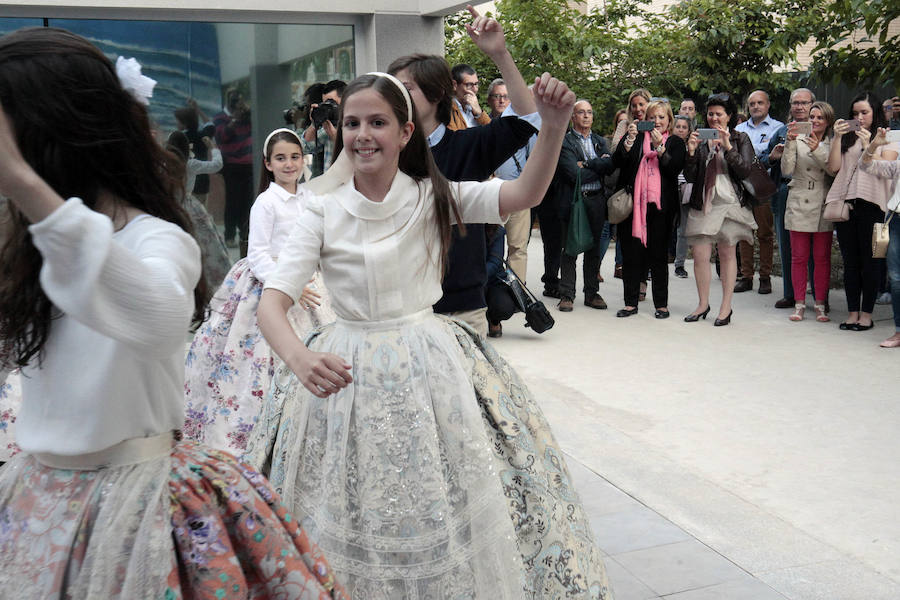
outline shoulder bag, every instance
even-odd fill
[[[633,198],[632,193],[625,188],[622,188],[611,195],[607,202],[607,220],[613,224],[618,224],[625,220],[633,211]]]
[[[872,248],[873,258],[886,258],[888,248],[890,241],[890,236],[889,225],[891,220],[894,216],[896,212],[892,211],[884,223],[875,223],[873,227]]]
[[[576,178],[565,245],[565,252],[570,256],[577,256],[595,246],[589,218],[581,190],[581,169],[576,167]]]
[[[754,154],[750,172],[746,178],[742,179],[742,184],[746,191],[753,197],[755,205],[759,205],[765,202],[775,195],[777,188],[775,183]]]
[[[858,160],[854,165],[853,170],[847,180],[847,187],[839,199],[828,202],[824,205],[823,214],[823,219],[832,222],[845,222],[849,220],[850,216],[850,211],[853,207],[852,199],[845,198],[849,192],[849,187],[853,177],[859,164]]]

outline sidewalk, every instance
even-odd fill
[[[564,450],[605,559],[617,600],[895,600],[900,597],[900,449],[897,383],[900,351],[881,349],[877,344],[894,330],[889,306],[876,306],[874,330],[848,333],[836,328],[847,311],[842,291],[831,291],[832,323],[789,322],[790,311],[773,309],[782,281],[773,279],[774,294],[765,296],[752,292],[735,295],[733,324],[715,329],[711,321],[721,296],[720,283],[713,277],[711,319],[688,325],[680,319],[697,305],[694,280],[670,277],[670,320],[655,320],[651,302],[641,303],[639,315],[617,319],[614,312],[622,306],[622,281],[613,278],[613,248],[603,263],[600,291],[611,307],[604,311],[584,307],[580,293],[572,313],[557,312],[554,299],[544,299],[558,323],[542,336],[524,328],[521,313],[504,324],[504,337],[492,341],[535,392]],[[536,231],[529,248],[529,287],[540,295],[541,240]]]

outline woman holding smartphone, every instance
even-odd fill
[[[693,131],[688,139],[684,174],[687,181],[693,185],[685,234],[693,250],[694,269],[699,301],[696,309],[684,318],[685,322],[695,322],[706,318],[710,310],[709,291],[711,276],[710,260],[713,243],[717,245],[721,269],[722,300],[714,326],[729,325],[732,315],[731,303],[737,272],[735,246],[739,240],[752,241],[753,230],[757,227],[751,208],[752,197],[745,191],[741,181],[749,175],[755,152],[748,136],[734,129],[737,118],[737,108],[733,97],[727,93],[717,93],[708,97],[706,109],[706,118],[709,129]],[[710,128],[716,131],[715,139],[702,139]]]
[[[865,92],[853,99],[848,120],[838,119],[834,125],[834,137],[828,160],[828,168],[837,174],[825,202],[845,200],[852,203],[849,220],[835,224],[844,266],[844,285],[849,315],[840,325],[840,330],[863,331],[873,328],[872,314],[877,292],[880,260],[872,257],[871,240],[874,223],[883,221],[891,186],[890,180],[880,178],[858,168],[863,152],[877,128],[886,126],[881,101],[870,92]],[[869,153],[868,159],[892,161],[898,158],[898,144],[880,145]]]

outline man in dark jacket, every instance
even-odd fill
[[[577,177],[580,171],[580,193],[586,207],[594,240],[593,247],[584,252],[583,267],[583,278],[584,304],[592,308],[604,309],[608,306],[599,293],[600,241],[606,216],[607,191],[604,185],[604,177],[614,170],[611,156],[605,139],[591,131],[593,116],[591,104],[586,100],[578,100],[574,106],[571,130],[567,132],[563,142],[554,185],[555,203],[560,224],[560,269],[561,275],[558,287],[560,297],[559,310],[565,312],[572,311],[575,295],[577,254],[572,256],[564,249]]]

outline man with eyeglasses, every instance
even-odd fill
[[[499,117],[510,103],[507,88],[503,79],[498,78],[493,80],[490,84],[488,88],[487,102],[490,108],[490,118],[493,119]]]
[[[779,188],[772,200],[772,208],[782,270],[784,296],[774,303],[776,308],[793,308],[795,304],[791,275],[791,255],[789,231],[786,230],[784,220],[790,177],[781,175],[781,160],[786,139],[788,125],[783,125],[772,137],[765,151],[758,156],[763,166],[770,169],[770,175]],[[809,111],[815,99],[814,93],[806,88],[797,88],[790,94],[790,115],[793,122],[804,122],[809,120]]]
[[[470,65],[462,63],[454,66],[451,70],[453,80],[454,92],[450,129],[461,129],[485,125],[492,120],[481,106],[478,99],[478,77],[476,72]]]

